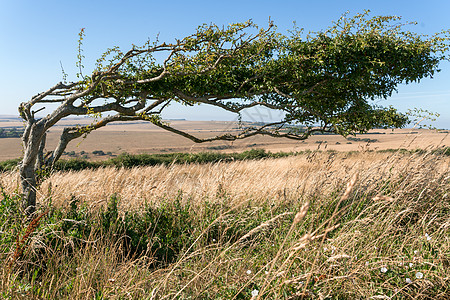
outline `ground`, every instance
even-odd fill
[[[300,141],[260,136],[234,142],[218,141],[207,143],[197,144],[188,139],[166,131],[148,123],[138,122],[134,123],[118,123],[110,125],[93,132],[86,138],[72,141],[66,149],[66,153],[74,152],[79,157],[85,156],[90,159],[106,159],[109,155],[100,156],[92,154],[93,151],[102,151],[111,155],[117,155],[123,152],[135,154],[144,153],[193,152],[211,151],[238,152],[254,148],[258,149],[262,148],[274,152],[294,152],[308,149],[314,150],[319,148],[323,150],[351,151],[365,149],[377,150],[402,148],[413,149],[446,146],[450,146],[450,135],[448,130],[405,129],[387,130],[373,130],[368,133],[347,139],[341,136],[331,135],[315,135],[304,141]],[[239,125],[235,122],[213,121],[195,121],[173,120],[169,123],[174,127],[201,137],[208,137],[235,130]],[[22,150],[20,138],[0,138],[0,161],[19,157]],[[75,124],[74,120],[69,119],[54,127],[48,133],[47,150],[53,149],[58,141],[63,125]],[[19,120],[0,118],[0,128],[17,127],[23,126]],[[92,119],[82,119],[83,123],[88,124]],[[66,154],[63,158],[70,158]],[[367,143],[368,138],[372,143]]]

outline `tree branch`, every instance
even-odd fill
[[[29,106],[33,106],[35,104],[39,102],[43,99],[49,95],[51,95],[55,90],[62,89],[66,89],[64,90],[70,89],[75,86],[79,84],[78,82],[69,84],[68,85],[64,84],[61,81],[54,86],[45,92],[38,94],[32,97],[32,98],[28,103]]]
[[[222,96],[210,95],[206,97],[194,97],[187,95],[182,92],[178,90],[174,90],[174,94],[180,98],[189,101],[198,103],[202,103],[210,105],[219,107],[223,109],[234,113],[238,113],[243,110],[249,108],[257,106],[262,106],[278,110],[284,110],[284,107],[280,106],[273,105],[266,102],[254,101],[248,104],[237,104],[233,103],[233,106],[228,105],[218,101],[222,100],[231,99],[238,97],[235,95],[228,95]]]
[[[152,123],[165,130],[175,133],[191,140],[197,143],[201,143],[210,142],[218,140],[235,141],[235,140],[244,139],[252,136],[261,135],[265,135],[278,138],[287,138],[297,140],[304,140],[308,138],[313,132],[331,133],[335,131],[333,129],[319,128],[310,128],[300,135],[292,133],[281,133],[274,131],[265,130],[265,128],[278,124],[284,124],[287,122],[279,122],[268,124],[256,129],[254,128],[247,129],[242,132],[238,134],[234,134],[228,133],[209,138],[202,139],[183,131],[177,129],[165,124],[161,123]]]

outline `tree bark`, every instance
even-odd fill
[[[43,144],[45,145],[45,140],[43,141],[45,134],[45,129],[43,125],[36,123],[29,125],[29,131],[26,137],[24,137],[24,156],[20,166],[20,179],[22,187],[22,207],[27,215],[29,216],[35,212],[36,208],[36,169],[35,169],[38,163],[38,157],[40,149]]]
[[[52,169],[54,168],[55,164],[60,158],[65,150],[69,142],[75,138],[76,138],[82,135],[80,132],[71,132],[71,128],[64,128],[63,133],[61,134],[59,143],[46,162],[46,166]]]
[[[20,174],[22,189],[22,207],[27,215],[30,215],[34,213],[36,208],[36,177],[35,173],[34,164],[30,163],[31,164],[22,164],[20,168]]]
[[[43,134],[45,135],[43,135],[39,146],[37,158],[35,165],[35,170],[39,170],[43,167],[45,166],[44,155],[45,146],[46,142],[46,133]]]

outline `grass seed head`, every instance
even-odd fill
[[[358,173],[355,173],[351,179],[347,184],[347,186],[346,190],[341,199],[341,201],[344,201],[348,199],[358,179]]]
[[[301,208],[299,212],[295,215],[294,219],[293,224],[294,225],[298,224],[306,215],[309,208],[309,202],[306,202]]]

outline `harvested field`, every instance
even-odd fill
[[[308,150],[322,149],[342,151],[356,151],[364,149],[378,150],[403,148],[408,149],[422,149],[433,148],[437,146],[450,145],[450,136],[447,130],[442,131],[419,129],[373,130],[367,134],[359,135],[346,139],[341,136],[331,135],[315,135],[304,141],[299,141],[259,136],[233,142],[219,141],[201,144],[196,144],[188,139],[166,131],[146,123],[137,123],[131,124],[120,123],[113,125],[107,126],[93,132],[84,139],[73,140],[65,151],[68,153],[73,151],[76,157],[84,157],[94,160],[104,159],[125,152],[133,154],[148,153],[195,152],[213,151],[228,152],[240,152],[251,149],[263,149],[274,152],[294,152]],[[238,124],[234,122],[205,121],[169,121],[174,127],[183,130],[200,137],[211,137],[232,130],[236,130]],[[19,157],[22,150],[20,138],[2,138],[0,142],[0,161]],[[47,149],[51,150],[56,146],[62,127],[55,126],[48,134]],[[20,123],[6,122],[0,122],[0,128],[4,126],[21,125]],[[110,152],[109,156],[98,156],[91,152],[100,150],[106,153]],[[72,124],[74,120],[66,120],[62,124],[68,125]],[[63,155],[63,158],[69,158],[74,156]],[[88,124],[89,119],[83,121]]]

